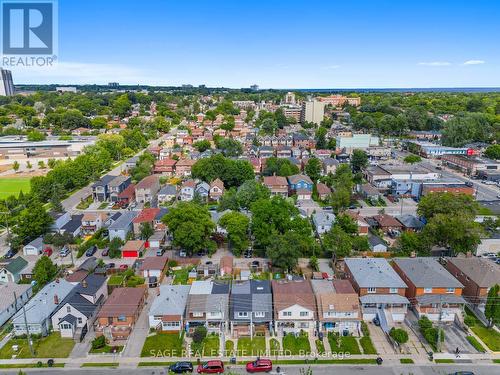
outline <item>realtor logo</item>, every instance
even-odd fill
[[[2,18],[2,51],[4,55],[52,55],[55,53],[56,19],[56,3],[50,0],[40,1],[35,0],[27,1],[3,0],[1,4]]]

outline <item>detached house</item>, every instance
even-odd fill
[[[162,187],[158,193],[158,202],[161,203],[173,201],[176,197],[177,193],[177,188],[175,185],[167,184],[166,185]]]
[[[97,231],[102,228],[107,219],[107,215],[104,213],[96,213],[88,212],[83,215],[82,219],[81,228],[81,232],[85,235],[92,235]]]
[[[146,177],[139,182],[135,187],[135,198],[138,203],[143,203],[152,202],[156,195],[160,189],[159,179],[157,175],[152,175]]]
[[[79,340],[88,330],[93,324],[98,310],[108,295],[107,291],[106,276],[97,275],[91,274],[78,284],[64,299],[55,311],[51,317],[53,330],[60,331],[62,337],[74,338]]]
[[[31,284],[4,283],[6,284],[0,284],[0,294],[2,297],[0,300],[0,326],[3,326],[13,315],[19,311],[24,304],[28,302],[33,293],[32,286]]]
[[[406,296],[411,302],[413,307],[419,318],[426,316],[433,321],[454,321],[457,316],[461,317],[462,311],[465,301],[462,296],[463,285],[447,271],[436,259],[429,257],[422,257],[420,258],[397,258],[393,260],[394,269],[398,273],[408,286],[406,290]]]
[[[181,177],[187,177],[191,175],[191,169],[193,165],[194,165],[196,161],[191,159],[180,159],[176,164],[176,176]]]
[[[214,180],[213,180],[210,185],[210,189],[209,193],[210,199],[217,201],[221,198],[224,193],[224,183],[218,178]]]
[[[311,280],[312,286],[316,299],[318,314],[319,330],[325,333],[332,332],[336,332],[342,335],[359,335],[361,316],[359,297],[348,280],[334,280],[333,282],[329,280]]]
[[[309,280],[300,279],[288,281],[282,280],[272,280],[272,286],[274,305],[274,317],[275,331],[278,335],[282,335],[286,333],[300,333],[302,330],[306,332],[312,337],[316,326],[316,304],[314,294]]]
[[[267,187],[270,191],[272,196],[276,196],[277,195],[281,196],[285,198],[288,196],[288,185],[287,181],[285,177],[278,176],[272,175],[274,176],[265,176],[263,179],[263,185]]]
[[[152,303],[149,313],[149,325],[150,329],[154,329],[170,333],[180,333],[184,328],[184,317],[186,310],[186,306],[189,293],[191,286],[187,285],[162,285],[158,288],[159,293]]]
[[[128,338],[139,316],[145,301],[147,290],[146,288],[115,288],[98,313],[95,325],[95,332],[97,337],[103,335],[114,340]]]
[[[264,336],[272,330],[273,314],[271,284],[268,280],[250,280],[246,281],[233,281],[230,298],[230,329],[231,333],[234,337],[245,336]]]
[[[116,178],[116,176],[109,175],[105,175],[98,181],[93,184],[91,188],[92,188],[92,196],[95,202],[96,201],[103,202],[108,200],[109,198],[109,184],[112,180]]]
[[[137,215],[137,211],[125,211],[119,218],[108,227],[109,233],[109,237],[110,241],[115,238],[119,238],[123,241],[125,241],[129,232],[133,231],[133,221]]]
[[[131,177],[122,175],[118,175],[120,176],[116,176],[113,180],[109,182],[108,186],[109,194],[109,200],[112,202],[118,202],[120,193],[122,193],[131,183]]]
[[[28,262],[23,258],[19,256],[15,258],[0,261],[0,283],[7,283],[9,282],[16,283],[20,281],[23,270],[28,266]]]
[[[312,218],[315,229],[318,235],[320,235],[329,232],[334,224],[336,218],[334,212],[320,211],[313,214]]]
[[[384,258],[346,258],[344,261],[346,278],[350,281],[354,289],[360,297],[360,301],[364,321],[371,321],[377,317],[384,332],[388,332],[395,322],[400,322],[404,320],[409,302],[405,295],[406,293],[407,285]]]
[[[192,201],[194,198],[196,183],[194,180],[187,180],[182,184],[180,192],[180,200],[183,201]]]
[[[297,193],[302,190],[308,191],[312,194],[313,187],[313,183],[311,179],[306,175],[294,175],[288,177],[288,185],[290,193]]]
[[[203,201],[207,201],[208,199],[209,194],[210,190],[210,185],[207,183],[203,181],[202,181],[197,184],[196,183],[195,192],[195,196],[199,197]]]

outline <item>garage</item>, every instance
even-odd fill
[[[140,240],[133,240],[126,242],[122,249],[122,258],[137,258],[141,256],[144,251],[145,246],[145,242]]]

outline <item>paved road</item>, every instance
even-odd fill
[[[352,375],[362,374],[371,375],[441,375],[453,373],[460,371],[469,371],[473,370],[475,375],[498,375],[499,366],[491,365],[475,365],[436,365],[424,366],[408,365],[384,366],[347,366],[339,365],[335,366],[329,365],[315,366],[311,366],[312,375],[329,375],[333,374]],[[27,374],[50,375],[58,373],[69,373],[73,375],[99,375],[103,374],[118,375],[167,375],[166,370],[157,368],[145,368],[131,369],[125,368],[111,369],[107,368],[89,369],[72,369],[56,368],[54,369],[27,369],[22,371]],[[281,366],[281,375],[301,375],[301,368],[308,368],[304,366]],[[247,374],[239,365],[238,368],[227,369],[225,373],[240,374]],[[0,374],[18,374],[18,370],[0,370]],[[274,369],[270,374],[278,374]]]

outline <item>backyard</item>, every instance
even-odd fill
[[[0,199],[3,199],[13,195],[17,197],[20,191],[23,191],[23,193],[28,193],[30,190],[30,178],[26,177],[11,177],[9,178],[0,178]]]
[[[288,334],[284,336],[282,341],[283,345],[283,350],[285,354],[296,355],[300,355],[309,354],[311,350],[308,335],[304,333],[300,333],[297,337],[292,334]]]
[[[188,275],[191,268],[192,267],[185,267],[173,271],[174,279],[173,284],[176,285],[187,285],[188,283]]]
[[[255,337],[252,339],[248,337],[242,337],[238,339],[237,346],[237,354],[241,356],[258,356],[265,355],[266,347],[265,337]]]
[[[9,340],[1,350],[0,348],[0,359],[11,359],[14,354],[19,358],[65,358],[69,356],[75,344],[73,339],[62,338],[58,332],[54,332],[44,338],[37,339],[33,339],[33,348],[35,353],[34,357],[31,353],[26,338],[18,338]],[[13,351],[12,346],[14,345],[18,345],[18,351]]]
[[[147,337],[143,346],[141,354],[141,357],[158,356],[168,357],[175,356],[182,356],[183,348],[183,333],[181,336],[178,334],[157,333]]]

